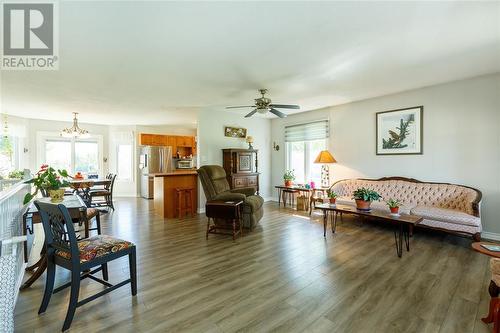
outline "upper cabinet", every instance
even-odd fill
[[[167,135],[155,134],[139,133],[139,145],[158,146],[172,146],[172,156],[176,157],[178,151],[181,156],[196,155],[196,141],[194,136],[183,136]]]
[[[176,136],[176,143],[177,147],[193,147],[194,145],[194,137],[188,136]]]

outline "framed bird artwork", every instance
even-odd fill
[[[376,113],[376,155],[398,155],[423,154],[423,106],[416,106],[414,107],[380,112]]]

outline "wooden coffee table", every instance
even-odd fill
[[[324,237],[326,237],[326,232],[328,220],[329,218],[331,222],[332,234],[336,232],[337,216],[338,213],[356,215],[362,217],[369,217],[396,225],[397,227],[394,231],[396,249],[398,257],[402,257],[403,250],[402,249],[403,238],[408,252],[410,250],[409,241],[409,237],[410,229],[422,221],[424,219],[419,216],[406,214],[394,215],[382,210],[372,209],[369,211],[359,210],[352,206],[338,204],[334,205],[328,204],[324,204],[316,205],[316,208],[323,210],[323,215]]]

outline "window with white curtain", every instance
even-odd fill
[[[308,183],[312,180],[318,184],[321,182],[321,165],[313,163],[321,150],[327,150],[328,146],[329,128],[329,120],[321,120],[307,123],[288,126],[285,127],[286,157],[286,161],[287,169],[294,170],[296,178],[295,183]]]
[[[117,179],[129,181],[133,180],[133,144],[117,144],[117,161],[120,161],[117,165]]]

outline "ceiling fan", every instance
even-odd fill
[[[265,96],[267,89],[258,89],[262,96],[255,99],[255,105],[249,106],[229,106],[225,109],[240,108],[244,108],[249,107],[256,108],[245,116],[247,118],[253,116],[257,112],[264,114],[269,112],[281,118],[285,118],[287,115],[275,109],[277,108],[290,109],[300,109],[300,106],[296,105],[272,104],[270,99]]]

